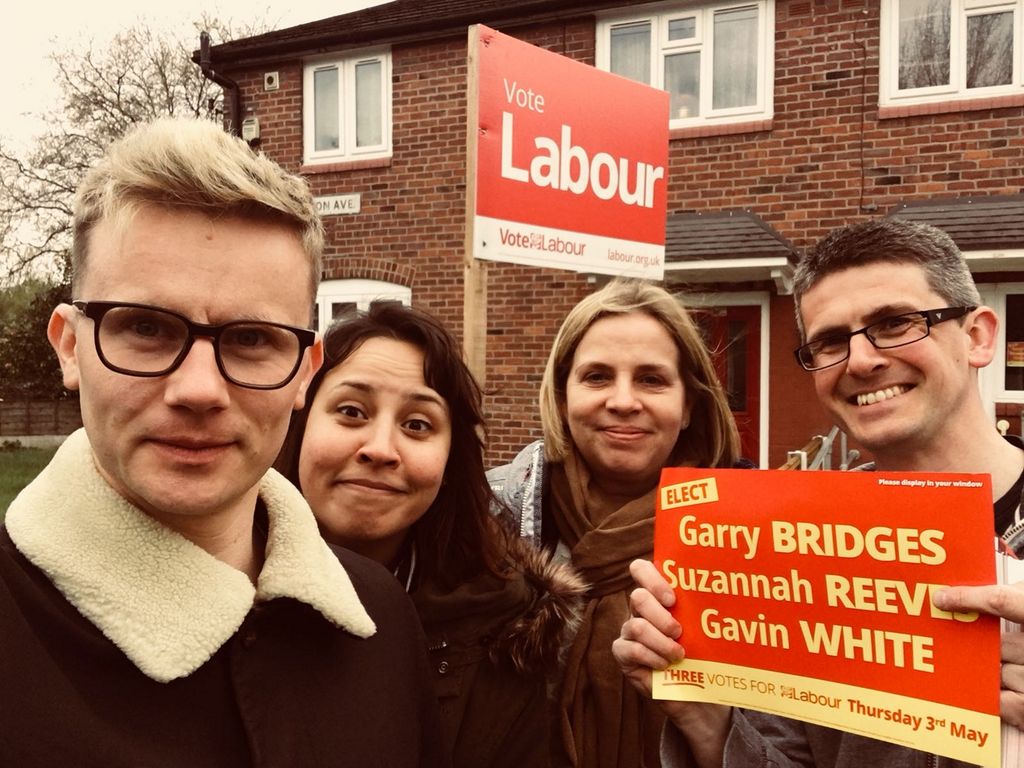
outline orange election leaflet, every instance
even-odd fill
[[[729,704],[832,727],[985,766],[1000,766],[1000,628],[998,619],[987,615],[947,613],[934,608],[929,595],[942,585],[995,583],[992,500],[988,475],[818,471],[811,472],[671,468],[663,471],[659,488],[655,532],[655,564],[677,593],[674,614],[682,626],[686,660],[654,675],[654,698]]]

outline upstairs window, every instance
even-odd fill
[[[311,164],[388,157],[391,153],[391,58],[387,51],[373,51],[358,55],[306,63],[304,71],[304,161]]]
[[[743,122],[771,117],[772,109],[774,38],[774,0],[764,0],[755,3],[709,5],[701,7],[666,6],[655,12],[605,18],[597,25],[597,64],[599,68],[669,91],[670,96],[670,126],[674,128],[711,123]]]
[[[1022,49],[1021,12],[1024,0],[882,0],[880,97],[882,106],[960,100],[1022,93],[1021,68]]]

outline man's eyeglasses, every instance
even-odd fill
[[[795,356],[800,365],[807,371],[816,371],[836,365],[848,359],[850,352],[850,341],[853,336],[863,334],[876,349],[886,349],[904,346],[921,340],[929,336],[931,327],[940,323],[962,317],[977,308],[972,306],[924,310],[886,317],[855,331],[835,334],[814,340],[796,349]]]
[[[99,358],[107,368],[121,374],[143,377],[157,377],[169,374],[178,368],[187,356],[196,337],[211,338],[218,368],[226,380],[242,387],[267,390],[281,388],[290,382],[298,370],[304,351],[315,342],[315,331],[275,323],[243,320],[214,325],[193,322],[185,316],[162,308],[132,303],[95,301],[73,301],[73,306],[94,322],[95,345]]]

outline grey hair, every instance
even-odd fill
[[[824,237],[800,262],[794,274],[794,295],[797,323],[802,341],[806,341],[806,332],[801,312],[801,302],[804,295],[826,276],[851,268],[880,262],[913,264],[921,267],[925,274],[929,287],[951,306],[979,306],[981,298],[965,259],[950,236],[934,226],[892,217],[871,220],[836,229]]]

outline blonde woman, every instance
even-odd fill
[[[516,513],[521,535],[568,558],[590,586],[582,625],[571,647],[560,693],[556,764],[606,768],[658,765],[658,740],[663,718],[657,707],[627,684],[609,650],[628,614],[628,593],[633,586],[628,564],[637,557],[651,558],[655,491],[662,466],[733,467],[739,461],[739,438],[726,399],[698,330],[683,306],[666,290],[640,281],[616,280],[579,302],[568,314],[554,342],[541,385],[540,402],[544,439],[525,448],[511,463],[488,473],[497,496]]]

